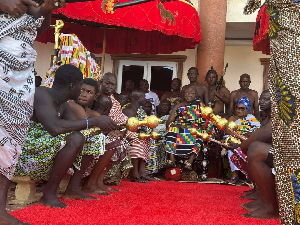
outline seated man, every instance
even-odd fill
[[[130,144],[129,151],[133,167],[131,171],[131,181],[134,182],[147,183],[145,168],[148,157],[150,146],[150,140],[148,139],[140,140],[142,139],[134,139]],[[131,103],[127,107],[123,109],[123,113],[129,117],[136,117],[140,120],[142,120],[146,117],[146,113],[141,107],[145,102],[145,92],[140,90],[136,90],[131,93]],[[139,128],[138,132],[143,132],[150,133],[151,129],[147,127],[143,126],[143,127]],[[151,108],[149,106],[151,114]]]
[[[126,92],[121,92],[118,97],[118,99],[117,99],[121,106],[122,107],[129,103],[130,101],[130,93]]]
[[[234,113],[234,109],[236,105],[237,101],[243,97],[247,97],[250,101],[251,104],[250,104],[248,113],[253,115],[257,118],[259,118],[258,96],[258,95],[257,91],[253,90],[252,91],[249,87],[251,83],[251,79],[249,74],[242,74],[240,77],[239,83],[240,85],[240,89],[236,90],[231,92],[230,98],[230,102],[228,112],[228,117],[232,116]]]
[[[260,199],[254,201],[243,205],[244,208],[252,211],[252,212],[244,214],[245,217],[251,217],[260,219],[277,218],[279,217],[278,212],[278,207],[276,195],[275,182],[273,159],[273,151],[271,143],[272,137],[271,121],[269,121],[268,124],[254,132],[241,146],[242,150],[247,152],[248,168],[252,178],[256,185],[259,191]]]
[[[116,191],[113,189],[108,186],[104,185],[103,181],[106,173],[110,169],[112,165],[119,164],[126,156],[126,150],[129,146],[129,141],[128,143],[127,138],[133,138],[137,136],[131,132],[127,132],[124,138],[119,136],[121,132],[117,132],[118,134],[106,135],[106,144],[111,143],[113,146],[105,151],[104,155],[100,156],[99,159],[93,161],[93,164],[95,164],[95,167],[92,171],[87,182],[83,185],[83,190],[88,193],[99,192],[99,189],[103,191]],[[123,125],[127,122],[128,117],[122,113],[121,107],[119,102],[114,98],[113,94],[116,87],[117,81],[116,76],[111,73],[105,73],[100,83],[100,97],[97,98],[96,103],[94,110],[100,112],[101,108],[99,102],[105,96],[111,99],[112,105],[109,115],[112,121],[119,125]]]
[[[156,178],[150,177],[158,173],[160,169],[162,169],[164,165],[166,162],[165,141],[167,130],[166,123],[170,115],[169,114],[171,106],[171,103],[167,100],[162,100],[159,105],[158,108],[158,118],[160,118],[163,122],[160,124],[155,128],[152,130],[157,132],[162,136],[157,140],[150,139],[150,149],[146,166],[146,171],[148,175],[148,177],[155,179]]]
[[[260,123],[252,114],[248,114],[249,109],[251,104],[248,98],[244,97],[237,101],[235,109],[235,115],[230,117],[228,121],[233,121],[237,124],[237,128],[236,132],[241,135],[244,135],[249,136],[251,132],[252,132],[259,128],[260,127]],[[249,178],[246,170],[243,165],[242,158],[245,162],[247,160],[246,159],[241,152],[239,148],[235,148],[233,151],[229,150],[228,153],[228,158],[229,160],[232,173],[231,181],[234,183],[237,183],[239,178],[238,177],[238,171],[240,171],[245,174],[247,180]]]
[[[211,122],[201,118],[201,113],[200,106],[204,106],[203,102],[196,98],[197,96],[197,90],[194,85],[190,85],[185,88],[184,97],[185,100],[181,103],[177,104],[172,111],[170,116],[167,122],[168,132],[166,135],[166,150],[170,155],[170,159],[167,166],[175,166],[175,155],[184,156],[188,156],[189,154],[189,159],[185,161],[185,168],[191,170],[192,168],[192,164],[197,155],[199,151],[203,149],[204,145],[203,140],[195,135],[190,134],[189,128],[196,128],[205,131],[210,134],[214,133],[213,126]]]
[[[40,201],[44,205],[54,207],[67,207],[57,197],[56,192],[60,182],[74,162],[79,153],[81,152],[84,144],[84,136],[80,133],[75,131],[87,129],[95,126],[99,127],[104,131],[116,130],[117,126],[109,117],[105,116],[94,117],[78,120],[67,102],[69,99],[76,100],[80,94],[83,76],[79,69],[71,65],[62,65],[56,72],[54,83],[52,88],[41,87],[37,88],[34,101],[34,113],[31,119],[32,120],[28,134],[16,170],[15,176],[30,176],[32,180],[37,180],[44,179],[48,181]],[[80,190],[78,185],[77,190],[73,190],[73,193],[84,196],[84,193]],[[77,168],[81,168],[81,165],[77,165]]]

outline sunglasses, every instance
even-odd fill
[[[245,111],[247,109],[244,107],[235,107],[236,110]]]

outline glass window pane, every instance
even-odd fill
[[[151,82],[150,86],[151,90],[160,92],[163,91],[163,92],[167,91],[171,91],[171,84],[173,73],[173,67],[163,66],[151,66]]]
[[[139,83],[141,79],[142,81],[144,74],[144,66],[132,65],[124,65],[122,71],[123,69],[122,76],[122,92],[125,88],[125,84],[127,80],[133,80],[135,85],[136,90],[138,87],[139,89]]]

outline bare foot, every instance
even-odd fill
[[[97,186],[99,185],[93,185],[91,186],[85,186],[81,189],[86,193],[89,193],[99,195],[106,195],[106,196],[110,195],[110,194],[102,190]]]
[[[252,200],[255,200],[259,198],[259,196],[260,196],[258,191],[257,191],[253,192],[253,193],[242,196],[240,198]]]
[[[254,188],[253,189],[246,191],[243,192],[243,194],[247,194],[245,195],[253,193],[257,190]]]
[[[261,199],[259,198],[257,200],[253,200],[253,201],[240,205],[243,206],[241,207],[248,211],[253,211],[261,207]]]
[[[1,220],[0,224],[3,225],[29,225],[29,223],[24,223],[12,216],[5,211],[0,213],[0,222]]]
[[[40,200],[39,203],[45,206],[53,207],[54,208],[66,208],[67,206],[67,205],[63,203],[58,199],[56,195],[43,195]]]
[[[248,218],[265,219],[279,219],[279,217],[278,210],[276,209],[272,210],[274,211],[269,211],[263,206],[249,213],[248,213],[241,215]]]
[[[112,188],[104,184],[98,184],[98,187],[103,191],[105,191],[118,192],[119,190]]]
[[[83,199],[98,199],[95,197],[90,196],[81,190],[80,189],[78,190],[68,190],[68,188],[62,197],[64,199],[78,199],[76,200]]]

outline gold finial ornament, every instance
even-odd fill
[[[162,122],[162,120],[158,118],[154,115],[150,115],[152,116],[147,117],[141,121],[140,121],[135,117],[130,117],[127,121],[127,126],[130,131],[135,132],[137,131],[140,126],[147,126],[152,129],[158,127],[156,126]]]
[[[140,133],[139,134],[139,139],[143,140],[148,139],[152,136],[150,134],[142,133],[144,132]]]
[[[151,137],[153,140],[157,140],[159,137],[160,139],[160,135],[161,136],[158,132],[155,131],[151,132]]]
[[[59,41],[60,31],[64,26],[64,22],[61,20],[56,20],[56,24],[55,25],[51,25],[49,26],[55,29],[54,33],[55,37],[54,52],[53,60],[53,64],[54,66],[57,60],[59,45]]]
[[[233,121],[229,122],[227,127],[232,130],[235,130],[237,128],[237,124]]]
[[[213,109],[209,107],[200,107],[202,117],[208,119],[210,119],[212,114],[213,114]]]
[[[147,122],[147,126],[151,128],[152,129],[157,127],[158,125],[158,124],[162,123],[162,120],[158,118],[154,115],[152,115],[146,118]]]
[[[135,117],[130,117],[127,121],[127,126],[130,131],[135,132],[138,130],[139,126],[139,120]]]

